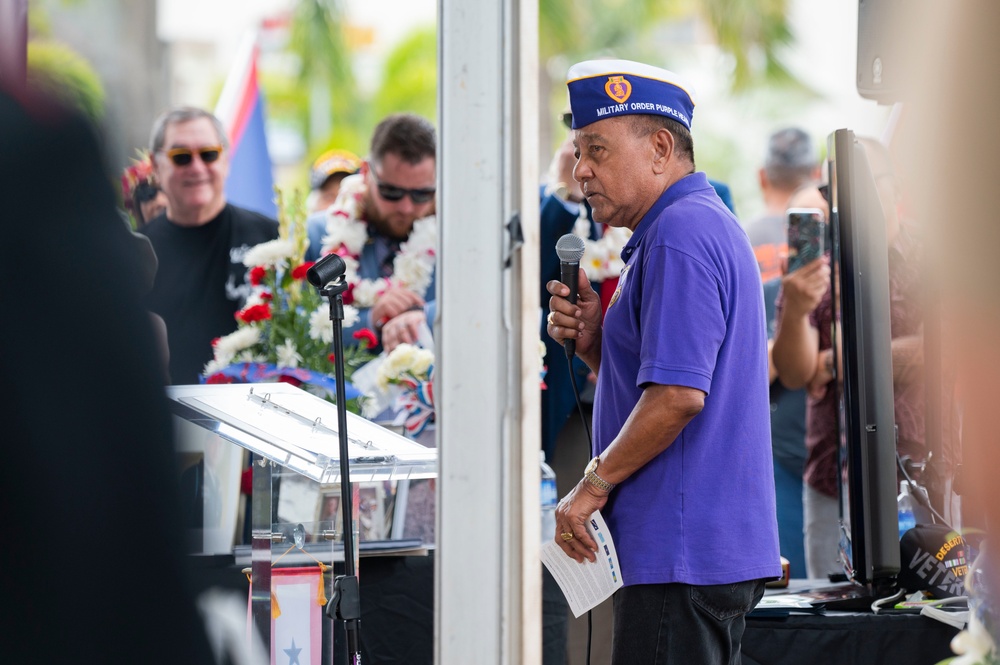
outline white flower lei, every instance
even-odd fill
[[[600,282],[610,278],[618,277],[624,266],[624,262],[621,258],[621,251],[632,235],[631,230],[623,227],[606,227],[603,236],[596,241],[589,238],[590,222],[585,213],[581,209],[581,214],[574,226],[573,233],[584,240],[584,254],[580,263],[591,282]]]
[[[368,308],[373,306],[378,295],[393,286],[403,286],[422,296],[430,284],[435,264],[437,236],[436,217],[430,216],[415,221],[408,239],[400,245],[400,251],[394,258],[392,276],[388,278],[360,279],[357,273],[358,258],[368,238],[367,222],[359,218],[365,187],[363,176],[358,174],[343,179],[337,200],[327,213],[326,235],[322,239],[322,254],[335,252],[348,259],[347,283],[354,286],[354,302],[358,307]]]

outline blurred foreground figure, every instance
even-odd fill
[[[82,119],[42,99],[15,99],[0,89],[0,194],[10,221],[0,251],[0,306],[6,319],[0,330],[0,395],[4,416],[4,463],[0,472],[0,506],[6,535],[0,561],[5,580],[0,621],[9,637],[3,648],[5,662],[213,663],[203,627],[188,590],[181,550],[170,421],[162,391],[164,380],[148,317],[140,305],[142,266],[131,237],[115,208],[115,201],[93,134]],[[51,196],[51,155],[61,156],[60,197]]]
[[[959,402],[962,408],[962,462],[955,478],[955,489],[961,497],[962,524],[965,529],[986,527],[995,605],[1000,582],[1000,547],[996,535],[1000,512],[1000,447],[997,443],[1000,421],[1000,345],[997,340],[1000,329],[1000,224],[997,220],[996,186],[1000,179],[1000,134],[996,122],[996,110],[1000,104],[1000,80],[995,71],[1000,59],[1000,43],[994,38],[1000,26],[1000,3],[972,0],[952,4],[945,13],[932,17],[926,29],[940,46],[936,55],[926,54],[927,64],[913,78],[925,83],[914,89],[913,126],[905,135],[903,161],[913,165],[914,190],[924,195],[918,209],[925,212],[933,240],[927,246],[937,248],[938,271],[934,281],[941,286],[940,301],[944,319],[943,348],[945,363],[953,363],[958,371]],[[926,86],[928,80],[938,80],[940,85]]]

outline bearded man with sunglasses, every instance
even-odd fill
[[[197,383],[205,364],[213,357],[212,340],[236,330],[237,324],[234,315],[242,306],[250,291],[243,256],[252,246],[278,238],[278,223],[273,219],[227,203],[224,188],[229,168],[227,136],[221,122],[208,111],[191,107],[178,107],[166,111],[155,121],[151,134],[150,147],[155,175],[167,200],[167,209],[141,230],[153,244],[159,263],[155,285],[147,298],[147,308],[163,317],[167,326],[170,355],[170,378],[174,384]]]
[[[433,315],[435,288],[435,268],[436,224],[434,219],[436,184],[436,137],[433,125],[424,118],[408,112],[387,116],[373,131],[368,158],[362,164],[360,173],[344,179],[336,202],[324,213],[310,218],[308,225],[310,245],[306,258],[313,261],[324,253],[336,252],[355,261],[356,269],[348,273],[353,304],[361,313],[360,321],[353,327],[345,327],[345,344],[356,343],[352,335],[357,328],[368,327],[378,332],[383,349],[390,351],[399,344],[421,342],[421,333]]]

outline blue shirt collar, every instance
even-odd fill
[[[684,196],[700,190],[712,188],[705,173],[697,172],[686,176],[669,187],[659,198],[647,212],[634,230],[632,235],[621,252],[622,261],[627,262],[638,246],[642,238],[655,221],[666,208]]]

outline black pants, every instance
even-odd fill
[[[612,665],[741,665],[740,646],[745,626],[745,615],[762,599],[764,588],[764,580],[753,580],[731,584],[698,586],[682,584],[639,585],[623,587],[614,594],[613,605]]]

